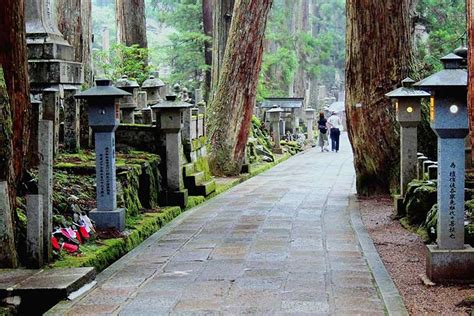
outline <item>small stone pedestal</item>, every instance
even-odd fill
[[[465,174],[465,138],[468,134],[467,93],[467,72],[461,68],[462,58],[453,54],[451,54],[441,59],[445,69],[427,78],[415,85],[432,91],[430,114],[431,118],[431,126],[438,137],[438,185],[437,198],[438,208],[437,245],[428,246],[427,265],[427,275],[435,283],[457,282],[462,283],[474,280],[474,249],[464,244]]]
[[[271,124],[273,140],[274,140],[274,145],[273,152],[277,154],[281,154],[283,153],[280,142],[280,125],[279,127],[280,122],[281,114],[283,111],[280,107],[276,106],[274,106],[274,107],[266,112],[270,115],[269,119]]]
[[[130,96],[130,94],[122,90],[112,87],[110,80],[96,80],[97,86],[76,95],[76,97],[87,100],[89,104],[89,124],[95,133],[96,165],[96,178],[97,208],[89,213],[91,219],[95,221],[97,227],[105,229],[113,228],[122,232],[125,228],[125,209],[117,209],[117,202],[115,152],[115,131],[119,124],[120,109],[118,100],[124,96]]]
[[[167,194],[166,203],[169,205],[178,205],[184,208],[187,203],[188,191],[184,187],[183,170],[184,160],[183,162],[184,155],[182,143],[181,130],[183,125],[182,118],[182,112],[192,106],[192,104],[187,103],[176,100],[176,96],[167,96],[167,100],[159,104],[152,107],[153,111],[157,111],[157,117],[160,121],[161,130],[166,134],[166,172]]]

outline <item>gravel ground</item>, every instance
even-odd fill
[[[426,248],[422,240],[415,234],[408,231],[390,217],[393,211],[393,201],[388,198],[372,198],[360,200],[362,219],[384,263],[401,294],[410,315],[465,315],[470,313],[471,308],[460,305],[467,296],[474,295],[474,288],[469,286],[438,286],[428,287],[423,284],[420,277],[425,271],[425,264]]]

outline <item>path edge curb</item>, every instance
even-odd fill
[[[358,240],[367,262],[383,299],[388,315],[409,315],[402,298],[395,284],[391,278],[383,262],[378,253],[376,248],[365,227],[362,220],[359,207],[359,203],[355,195],[350,197],[349,202],[349,207],[350,217],[353,228],[356,233]]]

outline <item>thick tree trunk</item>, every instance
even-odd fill
[[[212,65],[212,42],[210,41],[205,43],[205,62],[208,67],[205,73],[204,89],[204,93],[203,95],[206,102],[209,100],[209,96],[211,88],[212,72],[211,73]],[[213,13],[212,0],[202,0],[203,25],[204,34],[210,38],[212,38],[213,28]]]
[[[116,0],[116,11],[117,33],[117,41],[127,46],[138,45],[142,48],[147,48],[146,24],[145,5],[145,0]]]
[[[92,49],[92,29],[91,6],[91,0],[56,0],[56,9],[58,25],[59,29],[68,41],[75,49],[75,59],[74,61],[83,63],[84,71],[84,80],[86,85],[89,86],[93,83],[92,56],[91,47]]]
[[[263,40],[268,16],[273,0],[236,0],[232,22],[218,87],[214,98],[209,110],[208,133],[211,145],[210,160],[210,166],[213,173],[217,175],[239,175],[245,155],[245,147],[247,142],[252,115],[256,100],[256,90],[262,62],[263,48]]]
[[[474,0],[467,0],[467,19],[468,41],[468,71],[469,75],[468,94],[468,106],[469,112],[470,132],[470,136],[471,150],[474,145]],[[471,165],[474,161],[474,150],[472,150]]]
[[[212,51],[212,63],[211,86],[211,102],[214,95],[218,86],[222,68],[230,28],[233,17],[233,12],[235,0],[213,0],[213,26],[212,30],[213,34]]]
[[[305,97],[306,89],[308,82],[307,74],[305,70],[305,64],[307,57],[304,49],[301,35],[305,33],[310,31],[309,18],[309,0],[300,0],[296,11],[297,15],[296,24],[296,32],[297,40],[296,45],[299,64],[295,77],[294,82],[294,91],[293,95],[296,97]]]
[[[399,137],[395,120],[395,114],[390,102],[384,95],[408,75],[413,64],[412,42],[412,24],[410,18],[410,0],[388,0],[384,1],[374,0],[347,0],[346,67],[346,108],[348,120],[348,130],[354,153],[355,165],[357,176],[357,192],[361,195],[371,195],[383,193],[387,193],[398,184],[399,144]]]
[[[29,83],[28,78],[24,7],[24,0],[4,0],[2,4],[2,9],[0,13],[0,58],[0,65],[4,72],[0,77],[1,82],[5,76],[5,85],[0,84],[0,145],[0,181],[7,181],[11,208],[11,213],[16,207],[16,190],[22,178],[26,161],[29,138],[29,132],[31,124],[30,120]],[[1,259],[0,266],[16,266],[18,262],[16,249],[11,247],[14,243],[14,236],[2,236],[0,247]]]
[[[89,87],[93,85],[92,50],[92,33],[91,0],[57,0],[56,5],[56,10],[59,29],[68,41],[75,49],[75,61],[83,63],[84,77],[84,82],[85,86]],[[80,143],[82,148],[89,148],[89,130],[87,112],[87,106],[86,102],[81,102],[80,117]]]

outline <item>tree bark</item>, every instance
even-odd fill
[[[116,12],[117,34],[117,41],[127,46],[138,45],[142,48],[147,48],[146,24],[145,5],[145,0],[116,0]]]
[[[28,76],[24,8],[24,0],[4,0],[2,4],[2,9],[0,13],[0,58],[0,65],[4,72],[0,77],[0,81],[5,81],[0,86],[0,145],[0,181],[7,181],[12,215],[16,207],[16,191],[23,176],[25,167],[27,163],[28,152],[29,132],[31,124],[30,119],[29,85]],[[1,259],[0,266],[16,267],[18,263],[16,249],[10,246],[14,244],[14,235],[2,238],[0,246]]]
[[[59,29],[67,40],[75,48],[75,59],[74,61],[83,63],[84,73],[84,81],[87,86],[91,86],[93,82],[92,58],[92,54],[91,50],[92,46],[92,29],[91,6],[91,0],[58,0],[56,3],[56,10]]]
[[[467,8],[467,19],[468,41],[468,72],[469,76],[468,91],[468,104],[470,128],[471,159],[471,165],[474,161],[474,150],[472,150],[474,143],[474,50],[474,0],[466,0]]]
[[[211,73],[212,65],[212,44],[211,40],[205,42],[205,63],[208,67],[205,73],[204,90],[203,96],[206,103],[209,99],[209,96],[211,88],[212,72]],[[213,15],[212,0],[202,0],[203,25],[204,33],[207,36],[212,40],[213,26]]]
[[[229,32],[233,17],[233,12],[235,0],[213,0],[213,26],[212,30],[213,34],[212,51],[212,62],[211,85],[211,100],[218,86],[226,48]]]
[[[220,78],[215,97],[209,108],[208,133],[211,145],[210,159],[210,168],[215,175],[236,175],[240,173],[245,156],[245,147],[247,142],[252,115],[256,100],[256,90],[262,62],[263,48],[263,40],[268,16],[273,0],[237,0],[235,6]]]
[[[304,33],[309,32],[310,28],[309,21],[309,0],[300,0],[296,11],[297,15],[296,24],[296,49],[298,57],[299,64],[296,75],[294,81],[294,90],[293,95],[296,97],[305,97],[306,92],[306,88],[308,84],[307,74],[305,70],[305,64],[307,57],[305,53],[301,36]]]
[[[91,0],[58,0],[56,3],[56,9],[58,24],[58,28],[75,50],[75,62],[82,62],[84,74],[84,83],[86,87],[92,86],[94,82],[92,56],[92,33]],[[89,147],[89,129],[87,111],[87,102],[80,102],[80,144],[83,149]]]
[[[399,84],[404,77],[408,76],[413,64],[412,24],[410,18],[410,0],[388,0],[384,1],[374,0],[348,0],[346,7],[347,12],[346,55],[346,109],[348,120],[348,130],[354,154],[354,160],[357,177],[357,192],[361,195],[368,195],[385,194],[398,185],[398,176],[397,172],[399,161],[399,136],[395,120],[395,114],[390,101],[383,95]]]

